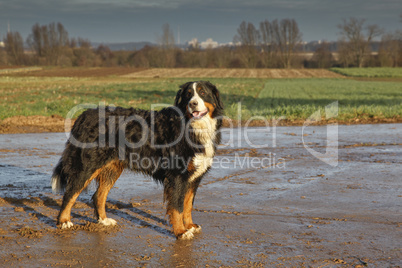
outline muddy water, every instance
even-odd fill
[[[107,214],[120,224],[113,228],[103,228],[94,222],[91,202],[92,188],[80,196],[72,214],[75,227],[71,230],[58,230],[54,222],[62,197],[51,192],[50,175],[62,152],[66,138],[65,133],[25,134],[0,134],[0,266],[39,267],[48,266],[98,267],[102,266],[189,267],[221,266],[244,267],[306,266],[317,267],[402,267],[402,126],[397,124],[338,126],[337,145],[327,141],[327,127],[289,127],[238,129],[224,129],[224,138],[212,169],[204,179],[197,194],[193,216],[196,223],[202,225],[204,231],[192,241],[176,241],[166,220],[162,197],[162,188],[147,177],[125,171],[108,196]],[[332,128],[330,138],[335,137]]]

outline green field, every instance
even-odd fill
[[[269,119],[281,117],[291,120],[304,120],[320,108],[323,112],[325,107],[335,101],[339,103],[338,120],[345,120],[361,118],[367,119],[374,118],[402,118],[402,83],[393,81],[358,81],[347,79],[332,79],[320,78],[294,79],[216,78],[209,80],[216,85],[221,92],[227,116],[236,120],[241,109],[241,119],[246,120],[255,116],[263,117]],[[60,115],[64,117],[76,105],[85,103],[98,104],[102,101],[109,105],[150,109],[152,104],[172,104],[179,85],[192,79],[132,79],[116,77],[96,78],[66,78],[8,77],[0,76],[0,119],[20,115]]]
[[[267,117],[274,116],[284,116],[288,119],[292,120],[303,119],[307,118],[320,108],[321,110],[332,103],[338,101],[339,108],[338,115],[338,119],[343,120],[347,120],[355,118],[391,118],[402,115],[402,83],[384,82],[368,82],[340,79],[294,79],[290,80],[271,80],[266,83],[257,98],[250,100],[249,107],[251,114]]]
[[[372,77],[379,78],[402,78],[402,68],[379,67],[373,67],[371,68],[331,68],[330,70],[337,73],[347,76],[352,77],[361,77],[374,78]]]

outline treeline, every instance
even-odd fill
[[[376,25],[366,25],[363,19],[350,18],[344,20],[338,26],[340,37],[337,43],[337,51],[333,53],[329,43],[325,42],[320,43],[313,54],[305,52],[301,32],[296,21],[292,19],[286,19],[260,22],[257,28],[253,23],[243,21],[239,26],[233,40],[234,45],[212,48],[201,49],[199,44],[193,42],[184,49],[175,46],[173,33],[168,24],[163,25],[157,46],[147,46],[137,51],[113,51],[107,46],[103,45],[93,48],[89,39],[79,38],[70,38],[67,31],[61,23],[52,23],[48,25],[35,24],[30,35],[24,40],[18,32],[8,32],[3,39],[4,46],[0,50],[0,65],[25,65],[101,67],[128,66],[145,68],[154,67],[173,68],[177,67],[226,68],[327,68],[336,66],[345,67],[376,67],[380,66],[395,67],[402,66],[402,32],[387,33]],[[381,36],[378,53],[372,53],[371,46],[373,39]],[[25,50],[25,43],[30,48]]]
[[[69,38],[67,31],[61,23],[52,23],[48,25],[43,25],[35,24],[32,28],[32,32],[25,41],[29,47],[28,52],[24,48],[24,42],[19,32],[8,32],[3,40],[4,48],[0,52],[0,64],[5,65],[35,65],[58,66],[101,66],[107,63],[108,57],[112,58],[112,52],[106,47],[100,46],[94,50],[89,40],[81,38]]]

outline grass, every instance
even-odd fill
[[[222,78],[209,80],[220,89],[222,98],[226,108],[226,115],[233,119],[237,119],[241,110],[241,119],[246,120],[256,116],[269,119],[278,118],[282,116],[290,120],[303,120],[307,118],[319,109],[324,112],[326,106],[338,100],[339,105],[338,120],[346,120],[360,118],[400,118],[402,114],[402,104],[401,83],[392,81],[358,81],[346,79],[265,79],[243,78]],[[109,105],[150,109],[152,104],[172,104],[179,85],[193,79],[132,79],[115,77],[103,78],[44,78],[22,77],[2,77],[0,79],[0,119],[20,115],[28,116],[33,115],[59,115],[65,117],[70,109],[79,104],[87,103],[98,104],[102,101]]]
[[[374,67],[370,68],[331,68],[330,70],[343,75],[351,77],[361,77],[374,78],[372,77],[381,78],[402,78],[402,68],[380,67]]]
[[[375,117],[384,118],[390,118],[402,115],[402,104],[401,83],[379,82],[368,82],[340,79],[293,79],[291,80],[274,80],[266,83],[257,98],[252,99],[249,108],[251,114],[266,117],[275,117],[284,116],[288,119],[292,120],[305,119],[319,109],[323,112],[326,106],[337,101],[339,106],[338,116],[337,119],[344,120],[348,120],[354,118],[371,118]],[[326,116],[322,113],[322,117]]]

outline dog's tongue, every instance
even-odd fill
[[[195,111],[192,113],[193,117],[198,118],[200,118],[207,114],[208,111],[206,110],[204,111]]]

